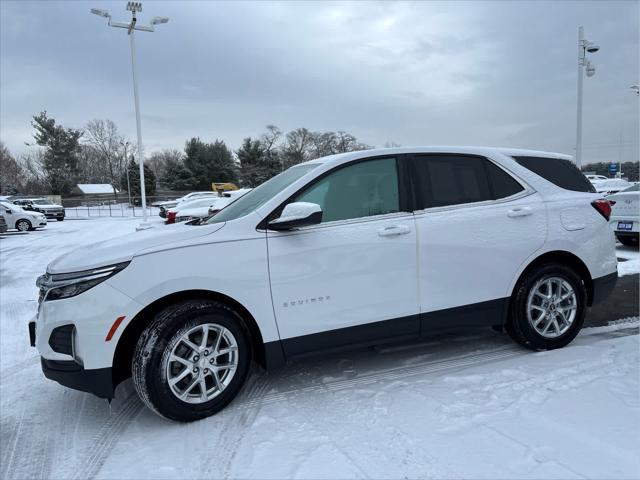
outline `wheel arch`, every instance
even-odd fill
[[[510,294],[510,304],[517,289],[525,276],[533,269],[545,263],[557,263],[571,267],[580,277],[584,284],[587,295],[587,305],[591,306],[593,302],[594,288],[593,283],[593,279],[589,270],[585,263],[576,255],[567,251],[561,250],[554,250],[546,252],[529,262],[527,266],[523,269],[512,287]]]
[[[217,292],[206,290],[186,290],[169,294],[154,301],[141,310],[126,326],[120,337],[113,356],[113,383],[114,387],[127,378],[131,377],[131,363],[136,344],[145,327],[152,321],[156,314],[168,306],[186,300],[213,300],[224,304],[233,309],[242,319],[249,334],[253,352],[253,359],[265,369],[267,365],[267,356],[261,331],[253,315],[240,303],[231,297]]]
[[[27,218],[22,217],[20,218],[19,218],[15,221],[14,226],[15,229],[18,229],[18,223],[22,221],[26,221],[30,226],[31,229],[33,227],[33,223]]]

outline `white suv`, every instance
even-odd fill
[[[227,406],[244,384],[252,360],[268,369],[283,365],[287,358],[314,351],[374,344],[424,336],[455,327],[503,326],[518,343],[535,350],[559,348],[569,343],[582,327],[587,307],[608,296],[618,278],[614,236],[608,224],[611,208],[566,156],[551,153],[489,148],[396,148],[345,153],[294,166],[249,192],[201,225],[180,225],[144,231],[76,250],[53,261],[39,280],[40,300],[37,319],[30,324],[31,338],[40,352],[45,376],[67,386],[111,398],[118,383],[131,376],[141,398],[154,411],[167,418],[187,422],[208,416]]]

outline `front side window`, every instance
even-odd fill
[[[323,213],[322,218],[322,223],[342,220],[353,219],[400,212],[397,166],[395,158],[384,158],[359,162],[341,168],[325,176],[294,198],[292,202],[308,202],[320,205]]]
[[[421,209],[494,200],[511,196],[524,190],[523,186],[504,171],[483,157],[450,155],[417,155],[414,162],[415,180],[417,184],[417,210]]]

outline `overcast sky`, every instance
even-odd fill
[[[622,160],[638,160],[639,100],[628,87],[639,82],[639,3],[606,1],[540,1],[376,3],[312,3],[144,1],[140,22],[157,15],[170,16],[170,23],[158,26],[155,33],[136,33],[143,136],[146,154],[162,148],[183,148],[186,139],[196,135],[209,142],[219,137],[236,149],[244,137],[261,135],[266,124],[276,124],[284,131],[303,126],[311,130],[347,130],[363,142],[380,147],[391,141],[404,145],[499,145],[575,153],[577,28],[584,24],[587,37],[602,47],[592,58],[598,73],[584,82],[584,161],[618,160],[622,138]],[[126,137],[136,138],[129,46],[125,29],[108,28],[106,19],[89,14],[90,7],[109,9],[116,21],[130,18],[123,1],[1,1],[0,10],[0,137],[15,155],[24,152],[32,139],[31,116],[45,109],[64,126],[81,127],[94,118],[112,118]]]

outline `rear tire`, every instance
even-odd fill
[[[245,382],[251,362],[251,354],[249,336],[240,316],[224,304],[208,300],[188,300],[171,306],[160,312],[144,330],[136,346],[133,357],[132,374],[134,385],[141,399],[156,413],[166,418],[182,422],[189,422],[210,416],[221,410],[233,400]]]
[[[639,245],[639,240],[638,236],[617,236],[616,234],[617,240],[621,243],[626,246],[632,247],[636,247],[636,249]]]
[[[564,347],[574,339],[582,327],[586,311],[587,293],[581,278],[574,270],[564,265],[555,263],[547,263],[532,269],[520,282],[511,298],[510,314],[506,329],[510,336],[518,343],[533,350],[547,350]]]
[[[62,222],[60,221],[64,221],[64,217],[59,217],[58,216],[57,221]]]

